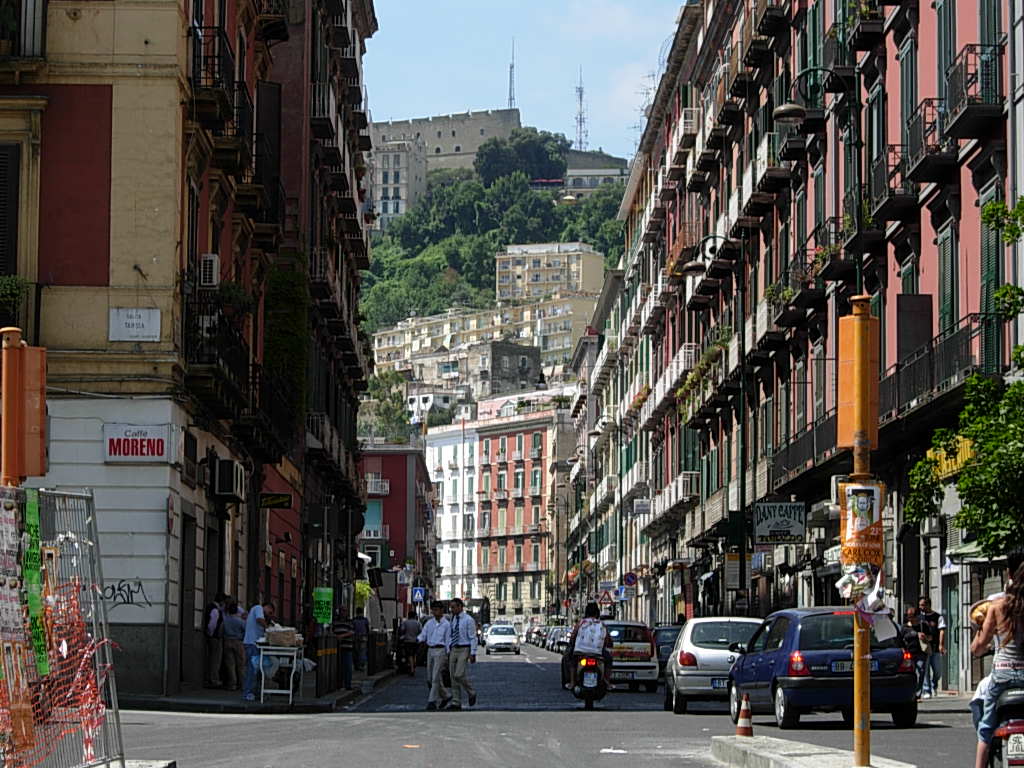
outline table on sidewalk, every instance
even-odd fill
[[[258,645],[259,654],[258,659],[258,667],[261,685],[260,702],[264,703],[264,697],[268,695],[287,695],[290,706],[293,702],[296,674],[298,678],[300,691],[302,682],[304,653],[302,646],[280,646]],[[264,667],[264,658],[273,658],[278,660],[279,667],[290,668],[287,689],[277,688],[268,688]]]

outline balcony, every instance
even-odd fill
[[[508,462],[508,455],[504,452],[499,452],[496,456],[496,463],[499,465],[506,465]]]
[[[740,100],[744,100],[756,93],[755,73],[749,70],[744,61],[744,44],[740,42],[732,46],[729,59],[727,74],[722,84],[722,96],[726,96],[719,103],[720,108],[729,101],[728,96]],[[723,120],[719,117],[719,122],[726,125],[732,125],[736,120]],[[738,120],[739,112],[739,105],[735,104]]]
[[[311,411],[307,413],[306,426],[306,453],[307,459],[315,463],[337,469],[342,467],[341,456],[342,449],[340,437],[334,424],[326,412]]]
[[[919,215],[917,185],[906,176],[906,156],[905,147],[901,145],[889,145],[881,155],[872,161],[870,176],[870,209],[873,219],[879,222],[899,221]]]
[[[823,61],[822,67],[829,71],[824,75],[823,87],[827,93],[847,93],[855,87],[855,61],[848,44],[846,30],[842,24],[837,22],[832,25],[827,32],[822,51]]]
[[[520,500],[524,499],[524,491],[523,487],[514,487],[511,492],[511,497],[514,499]]]
[[[336,111],[334,95],[331,82],[313,82],[310,87],[310,126],[313,137],[319,139],[330,140],[335,138],[335,125]]]
[[[768,37],[762,35],[758,30],[756,14],[748,11],[745,17],[741,33],[742,37],[742,61],[745,66],[754,70],[758,70],[770,66],[772,62],[771,42]],[[742,97],[746,97],[745,93]]]
[[[852,50],[868,52],[872,51],[884,42],[884,20],[882,12],[877,6],[876,0],[859,0],[851,5],[852,17],[848,21],[850,31],[849,44]]]
[[[250,397],[241,417],[233,426],[233,430],[248,446],[250,451],[265,463],[276,464],[284,453],[293,445],[297,427],[296,418],[297,410],[296,393],[284,380],[263,369],[261,365],[253,363],[250,374]]]
[[[789,161],[799,162],[805,159],[807,154],[806,140],[795,126],[777,125],[778,139],[776,143],[777,155],[777,160],[780,164]],[[792,183],[792,172],[790,172],[790,183]]]
[[[757,0],[754,12],[754,18],[757,32],[769,38],[784,37],[789,33],[789,12],[790,0]]]
[[[309,261],[310,293],[317,307],[325,318],[337,317],[341,308],[341,289],[338,275],[336,254],[333,248],[321,246],[312,249]]]
[[[951,181],[957,168],[956,142],[946,139],[943,127],[945,116],[945,107],[943,99],[925,99],[908,120],[908,142],[906,159],[908,179],[915,182],[947,183]]]
[[[223,304],[215,295],[188,299],[186,303],[184,333],[186,373],[186,386],[211,413],[220,418],[236,418],[248,404],[250,388],[250,357],[248,345],[234,318],[227,315]]]
[[[289,39],[288,21],[287,17],[288,7],[288,0],[259,0],[256,21],[256,31],[257,39],[265,43],[284,42]]]
[[[543,455],[543,451],[542,448],[534,447],[536,448],[531,448],[530,455],[531,460],[536,461],[541,459]]]
[[[361,541],[388,541],[390,538],[390,527],[387,523],[375,528],[365,528],[357,535],[357,539]],[[386,481],[377,481],[380,482],[388,482]]]
[[[665,487],[653,497],[651,507],[651,517],[642,530],[645,535],[652,538],[664,535],[678,529],[687,510],[699,501],[700,489],[700,473],[693,471],[682,471],[667,483]]]
[[[715,122],[727,128],[734,126],[742,120],[742,111],[738,102],[734,97],[733,88],[727,88],[727,81],[746,92],[747,85],[751,80],[751,75],[743,68],[738,55],[738,47],[734,47],[734,64],[730,66],[730,76],[719,78],[715,106]]]
[[[368,478],[366,482],[367,490],[367,494],[375,496],[387,496],[390,492],[390,482],[388,479]]]
[[[820,73],[813,71],[800,80],[796,89],[794,101],[805,108],[805,118],[798,128],[799,132],[805,136],[813,136],[820,133],[824,133],[826,126],[824,93],[828,92],[824,87],[822,78]]]
[[[851,281],[856,275],[856,261],[843,252],[842,245],[844,237],[843,230],[843,221],[838,217],[831,217],[815,227],[807,241],[808,249],[813,251],[813,259],[819,263],[817,274],[827,281]]]
[[[1004,102],[1003,46],[973,44],[965,46],[957,56],[947,72],[946,90],[948,110],[944,127],[946,136],[958,139],[986,138],[1005,128],[1005,122],[1002,118]]]
[[[701,193],[707,190],[710,182],[710,173],[696,169],[692,170],[688,179],[686,188],[688,192],[695,193]]]
[[[787,343],[785,327],[778,325],[774,320],[774,314],[772,306],[768,300],[762,300],[757,305],[755,314],[754,347],[766,357],[770,358],[771,354],[785,347]]]
[[[694,147],[699,130],[700,123],[702,118],[702,110],[698,107],[688,107],[682,109],[677,130],[677,152],[679,148],[688,150]]]
[[[844,209],[843,220],[843,248],[853,253],[864,253],[870,251],[884,241],[884,233],[878,222],[870,214],[870,194],[866,186],[862,185],[859,196],[856,189],[847,188],[843,200]],[[858,206],[860,206],[860,228],[857,227]]]
[[[817,310],[824,308],[826,301],[825,283],[818,273],[822,265],[822,259],[816,259],[813,252],[797,252],[793,257],[785,271],[783,280],[792,292],[792,304],[804,310],[810,309]]]
[[[537,497],[542,495],[542,485],[530,485],[530,496]]]
[[[229,40],[222,27],[191,27],[188,34],[191,47],[190,77],[192,89],[191,117],[204,127],[219,130],[234,117],[234,89],[235,61]]]
[[[494,499],[499,502],[508,502],[508,494],[507,490],[500,489],[495,491],[494,492]]]
[[[834,410],[804,427],[773,455],[771,473],[773,489],[778,489],[804,472],[829,461],[840,450],[837,446],[837,416]]]
[[[253,130],[254,116],[252,100],[245,81],[236,81],[233,87],[234,108],[232,118],[223,128],[215,132],[212,165],[229,175],[242,178],[248,176],[253,164],[254,144]]]

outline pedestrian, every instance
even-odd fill
[[[978,724],[978,743],[976,755],[976,768],[984,768],[987,763],[989,745],[997,725],[998,708],[997,703],[1001,693],[1011,687],[1024,686],[1024,563],[1017,567],[1005,591],[1005,595],[992,602],[985,614],[983,626],[972,642],[971,651],[974,656],[982,656],[988,653],[994,639],[997,643],[989,684],[984,692],[982,715]]]
[[[469,664],[476,664],[477,644],[476,623],[472,616],[465,612],[463,600],[456,597],[449,602],[452,614],[451,625],[451,648],[449,660],[449,666],[453,687],[454,703],[450,704],[449,709],[462,710],[463,692],[467,693],[469,706],[475,706],[477,699],[476,692],[469,675]]]
[[[922,697],[924,683],[927,671],[927,656],[928,640],[916,606],[910,606],[906,607],[904,624],[900,629],[900,634],[903,647],[910,653],[917,677],[917,690],[916,694],[918,701]]]
[[[332,629],[338,644],[337,648],[341,673],[341,686],[347,690],[352,690],[353,658],[355,631],[353,623],[349,616],[347,607],[341,606],[338,610],[338,618],[334,623]]]
[[[918,613],[928,637],[928,651],[925,666],[926,670],[924,691],[922,695],[925,699],[938,695],[941,676],[942,663],[945,652],[946,622],[942,614],[932,610],[930,598],[923,595],[919,600],[919,608]]]
[[[367,664],[367,660],[370,626],[369,620],[365,617],[363,608],[355,608],[355,616],[352,620],[354,632],[355,654],[355,669],[364,670]]]
[[[427,646],[427,675],[430,687],[426,709],[431,712],[444,708],[451,699],[451,694],[444,685],[441,672],[448,665],[448,654],[451,638],[451,624],[444,614],[444,607],[438,600],[431,604],[432,617],[426,621],[417,639]]]
[[[218,593],[212,602],[207,604],[204,613],[204,633],[206,638],[207,652],[207,663],[206,686],[210,688],[222,688],[221,673],[223,654],[223,630],[224,608],[227,596],[223,593]]]
[[[415,676],[416,660],[418,649],[418,638],[423,628],[417,617],[416,609],[412,609],[399,628],[400,653],[407,663],[409,676]]]
[[[224,663],[228,688],[233,691],[239,691],[245,677],[246,657],[244,646],[244,639],[246,623],[241,617],[238,602],[231,600],[225,605],[225,614],[223,624]]]
[[[273,620],[274,612],[273,606],[270,602],[254,604],[247,613],[243,644],[245,652],[245,674],[243,684],[243,701],[254,701],[258,659],[259,655],[257,641],[264,637],[267,624]]]

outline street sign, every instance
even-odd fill
[[[421,603],[425,602],[425,587],[412,587],[412,598],[413,602]]]
[[[623,578],[623,582],[625,586],[630,587],[636,587],[638,580],[637,575],[633,572],[627,572]]]
[[[313,591],[313,612],[315,623],[325,625],[331,622],[333,611],[333,588],[329,587],[315,587]]]
[[[599,592],[610,592],[616,589],[617,585],[615,581],[609,580],[604,581],[599,581]]]
[[[770,503],[766,502],[754,504],[755,544],[796,544],[804,542],[805,535],[806,505],[802,502]]]
[[[610,593],[608,590],[602,591],[602,593],[598,601],[600,605],[610,606],[614,602]]]
[[[622,600],[628,600],[635,599],[637,591],[635,587],[622,587],[623,595]]]

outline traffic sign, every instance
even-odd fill
[[[599,581],[599,591],[604,592],[610,592],[616,589],[617,585],[615,581],[611,580],[604,581]]]
[[[425,587],[412,587],[412,601],[420,603],[425,602]]]
[[[600,605],[604,605],[609,606],[614,602],[610,593],[607,589],[601,595],[598,601]]]
[[[629,572],[624,575],[623,580],[624,585],[628,587],[634,587],[637,585],[638,579],[637,575],[633,572]]]

